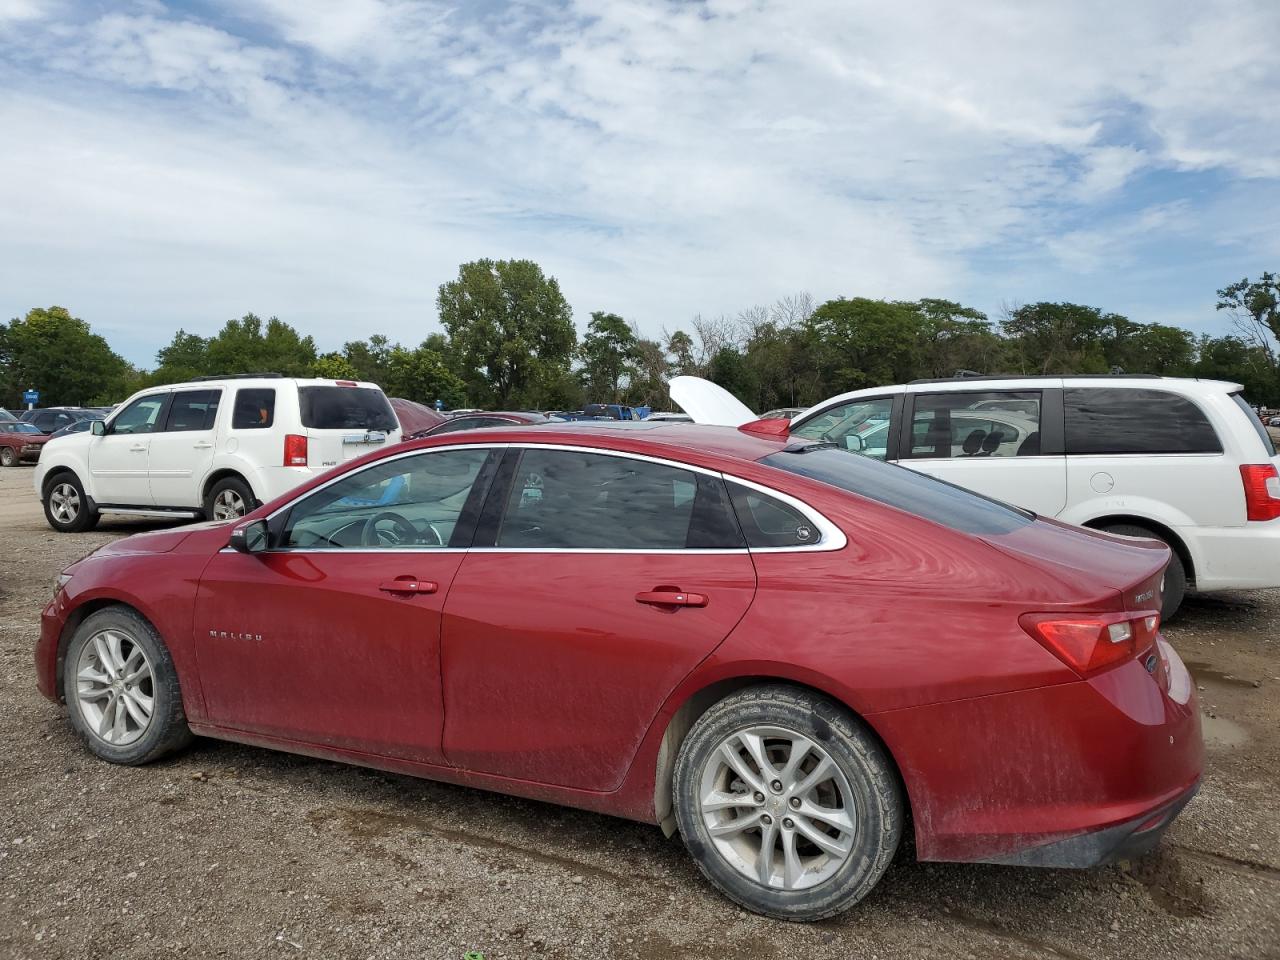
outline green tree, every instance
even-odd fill
[[[672,356],[671,364],[674,375],[697,375],[699,369],[694,357],[694,343],[692,337],[683,330],[678,330],[668,336],[665,346],[666,352]]]
[[[820,305],[807,320],[805,327],[817,349],[816,359],[821,369],[825,388],[832,393],[885,384],[901,383],[912,378],[921,367],[921,347],[923,323],[920,313],[913,305],[860,298],[839,298]]]
[[[486,259],[460,265],[458,278],[440,286],[437,301],[440,320],[448,334],[464,377],[479,383],[499,406],[530,404],[538,400],[538,388],[569,368],[576,341],[571,310],[554,277],[546,277],[536,263],[526,260],[495,261]]]
[[[308,376],[317,358],[314,340],[309,336],[302,336],[293,327],[273,316],[264,323],[256,315],[249,313],[242,318],[229,320],[220,331],[208,341],[207,356],[208,372],[213,375],[274,372],[287,376]]]
[[[578,355],[583,364],[581,375],[588,395],[597,401],[617,403],[621,401],[623,388],[635,375],[639,352],[636,334],[623,318],[617,314],[595,311],[591,315],[587,333],[578,348]]]
[[[1244,340],[1262,349],[1271,367],[1276,366],[1276,356],[1273,344],[1280,339],[1280,278],[1269,272],[1264,272],[1258,281],[1252,282],[1245,278],[1218,291],[1217,309],[1230,311],[1237,330]]]
[[[319,356],[312,367],[312,375],[318,378],[341,380],[357,380],[362,379],[354,366],[341,352],[331,352]]]
[[[1004,341],[992,330],[990,322],[984,313],[948,300],[926,298],[915,302],[901,304],[915,309],[921,318],[921,365],[916,372],[917,377],[950,377],[960,370],[972,370],[984,373],[998,373],[1006,363]]]
[[[1116,324],[1112,335],[1104,340],[1103,345],[1109,368],[1132,374],[1148,374],[1162,376],[1189,376],[1195,364],[1197,349],[1195,337],[1187,330],[1158,323],[1138,324],[1119,317],[1124,322]]]
[[[1237,336],[1212,337],[1203,334],[1197,343],[1198,357],[1190,373],[1200,378],[1222,380],[1240,383],[1244,388],[1245,395],[1252,404],[1280,405],[1280,386],[1271,360],[1264,349]]]
[[[409,350],[397,344],[388,351],[387,374],[381,384],[387,394],[431,405],[438,399],[448,408],[464,406],[466,399],[466,384],[451,371],[440,354],[424,345],[414,350]]]
[[[1104,336],[1125,318],[1115,314],[1104,314],[1098,308],[1070,303],[1039,302],[1015,308],[1007,313],[1001,324],[1004,334],[1011,340],[1012,356],[1019,372],[1028,374],[1105,373],[1109,368],[1104,348]]]
[[[208,340],[195,334],[190,334],[180,328],[169,345],[157,352],[157,368],[147,377],[152,384],[181,382],[210,373],[208,355]]]
[[[136,371],[81,319],[74,317],[64,307],[33,308],[25,316],[0,325],[0,405],[21,406],[21,391],[29,388],[39,390],[41,405],[92,405],[121,400],[136,382]]]
[[[732,393],[749,406],[755,403],[758,387],[754,377],[742,354],[732,347],[724,346],[715,352],[708,363],[707,378]]]

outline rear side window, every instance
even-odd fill
[[[499,548],[533,549],[657,550],[744,547],[741,535],[731,518],[721,479],[673,467],[629,458],[559,450],[525,449],[514,474],[496,543]]]
[[[213,428],[221,392],[217,390],[200,390],[198,391],[180,391],[175,393],[170,407],[165,428],[167,432],[190,431],[205,431]]]
[[[820,542],[820,532],[804,514],[795,508],[761,492],[729,481],[729,491],[738,520],[748,545],[753,548],[810,546]]]
[[[1244,399],[1240,393],[1231,394],[1231,398],[1243,413],[1263,444],[1268,457],[1276,456],[1275,446],[1268,432],[1255,412]]]
[[[245,388],[237,390],[231,423],[232,429],[264,429],[273,426],[276,395],[274,388]]]
[[[357,429],[391,431],[398,428],[398,421],[383,391],[372,388],[326,386],[311,386],[299,388],[302,425],[314,429]]]
[[[974,458],[1031,456],[1040,454],[1041,396],[1039,392],[991,393],[957,393],[923,394],[915,396],[910,452],[911,458]]]
[[[905,468],[832,447],[808,448],[803,452],[781,452],[762,458],[763,464],[813,479],[896,508],[961,532],[984,536],[1006,534],[1032,523],[1034,515],[951,484]]]
[[[1222,453],[1222,446],[1212,426],[1199,408],[1185,397],[1159,390],[1114,388],[1069,388],[1064,391],[1065,423],[1065,447],[1067,455]]]

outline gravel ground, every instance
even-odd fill
[[[809,926],[745,915],[705,884],[680,846],[652,827],[538,803],[208,740],[171,760],[140,769],[113,767],[90,757],[71,735],[63,709],[44,700],[35,690],[31,658],[40,612],[62,567],[108,540],[149,527],[137,521],[106,521],[93,534],[57,535],[46,526],[30,488],[31,468],[0,469],[0,695],[9,731],[0,764],[0,958],[347,957],[461,958],[469,950],[491,958],[536,956],[645,958],[721,956],[836,958],[1280,958],[1280,591],[1194,600],[1168,633],[1200,684],[1209,754],[1203,791],[1174,825],[1161,851],[1142,861],[1084,872],[918,863],[904,851],[872,897],[842,917]]]

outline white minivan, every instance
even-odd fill
[[[1265,428],[1243,398],[1241,385],[1221,381],[1118,375],[1010,378],[967,377],[864,389],[836,396],[811,407],[791,421],[790,436],[832,443],[942,479],[1048,517],[1121,535],[1158,538],[1174,552],[1165,580],[1164,616],[1174,613],[1188,588],[1204,591],[1280,587],[1280,459]],[[674,378],[671,394],[699,422],[742,423],[751,413],[714,385],[692,378]]]
[[[400,424],[381,388],[372,383],[340,380],[294,379],[268,374],[206,378],[146,389],[119,405],[108,419],[93,423],[91,431],[60,437],[46,444],[33,481],[49,523],[56,531],[73,532],[91,529],[103,513],[218,519],[239,517],[317,474],[366,452],[401,440]]]

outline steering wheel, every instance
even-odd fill
[[[383,511],[367,520],[362,531],[361,540],[363,545],[369,547],[395,546],[419,542],[419,534],[417,529],[409,520],[398,514],[390,511]],[[377,530],[377,524],[390,521],[393,529],[386,531]]]
[[[420,542],[425,543],[430,546],[445,546],[445,543],[438,529],[429,521],[426,525],[426,529],[420,537]],[[434,538],[434,543],[424,539],[427,534]]]

